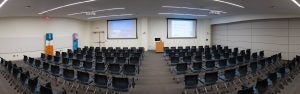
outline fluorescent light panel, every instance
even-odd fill
[[[61,6],[51,9],[38,13],[38,14],[42,14],[53,11],[59,9],[71,6],[85,3],[96,1],[97,0],[86,0],[88,1],[83,1],[69,4]]]
[[[117,10],[122,10],[126,8],[111,8],[109,9],[104,9],[100,10],[90,11],[91,12],[95,12],[93,13],[100,12],[108,11]],[[81,12],[77,13],[67,14],[70,16],[72,15],[85,14],[90,12],[88,11],[84,12]]]
[[[206,15],[202,15],[190,14],[176,13],[159,13],[157,14],[164,15],[174,15],[187,16],[193,16],[197,17],[208,16]]]
[[[294,0],[291,0],[299,7],[300,7],[300,3],[298,1]]]
[[[198,8],[185,7],[173,6],[161,6],[164,8],[170,8],[183,9],[196,10],[209,11],[214,11],[223,13],[227,13],[227,12],[215,10],[208,9]]]
[[[0,5],[0,9],[5,3],[9,0],[3,0],[1,4]]]
[[[127,16],[134,15],[132,14],[122,14],[118,15],[114,15],[102,16],[94,17],[90,17],[87,19],[92,19],[101,18],[114,17]]]
[[[225,1],[219,0],[214,0],[214,1],[227,4],[235,6],[242,8],[246,8],[244,6],[233,3]]]

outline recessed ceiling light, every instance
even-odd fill
[[[101,18],[114,17],[127,16],[134,15],[132,14],[122,14],[118,15],[114,15],[102,16],[94,17],[90,17],[87,19],[92,19]]]
[[[88,1],[83,1],[74,3],[68,4],[54,8],[47,10],[39,13],[37,13],[41,15],[42,14],[52,11],[63,8],[75,5],[86,3],[95,1],[97,0],[86,0]]]
[[[227,12],[216,10],[207,9],[201,8],[196,8],[186,7],[172,6],[161,6],[164,8],[170,8],[183,9],[196,10],[207,11],[211,12],[212,11],[220,13],[227,13]]]
[[[0,5],[0,9],[5,3],[9,0],[3,0],[1,4]]]
[[[300,7],[300,3],[298,1],[294,0],[291,0],[299,7]]]
[[[244,6],[233,3],[225,1],[219,0],[214,0],[214,1],[227,4],[235,6],[242,8],[246,8]]]
[[[81,14],[85,14],[88,15],[88,13],[92,13],[101,12],[108,11],[117,10],[121,10],[126,8],[111,8],[109,9],[104,9],[92,11],[88,11],[76,13],[68,14],[69,16]]]
[[[208,16],[206,15],[202,15],[190,14],[176,13],[157,13],[160,15],[174,15],[187,16],[193,16],[197,17]]]

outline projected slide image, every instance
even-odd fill
[[[108,21],[108,38],[112,38],[110,39],[116,38],[116,39],[120,38],[125,39],[123,38],[127,39],[126,38],[132,39],[133,38],[137,38],[136,35],[136,20],[114,20],[112,21]]]
[[[188,20],[172,19],[168,19],[168,38],[195,38],[196,36],[196,21],[194,20]]]

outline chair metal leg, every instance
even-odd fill
[[[85,92],[85,94],[88,92],[89,88],[89,86],[88,86]]]

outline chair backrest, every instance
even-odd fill
[[[248,65],[241,65],[243,66],[239,66],[238,71],[240,74],[240,76],[246,76],[248,71],[247,66]]]
[[[205,64],[206,68],[214,68],[215,66],[215,61],[206,61]]]
[[[69,64],[69,58],[63,58],[62,63],[62,64],[67,65],[65,64]]]
[[[49,88],[49,85],[43,86],[45,85],[41,85],[40,88],[40,94],[53,94],[53,92],[51,86],[51,84]],[[48,84],[48,83],[47,82],[47,84]]]
[[[50,66],[50,64],[45,62],[43,62],[43,70],[48,71]]]
[[[238,62],[243,62],[244,61],[244,57],[242,56],[237,56],[237,58],[236,58]]]
[[[125,64],[127,61],[126,57],[117,57],[116,62],[116,63]]]
[[[102,75],[96,74],[94,76],[94,83],[97,84],[95,85],[99,87],[100,86],[104,88],[105,88],[109,87],[107,86],[108,84],[108,77],[106,75]]]
[[[195,61],[202,61],[202,54],[200,55],[196,55],[194,58]]]
[[[90,76],[89,78],[89,73],[85,72],[77,71],[77,79],[81,82],[85,82],[83,83],[89,82]]]
[[[198,75],[185,75],[184,79],[185,85],[185,87],[192,88],[196,88],[198,84],[199,80],[198,82]]]
[[[261,68],[265,68],[266,64],[265,59],[262,59],[258,61],[258,64],[262,65],[261,66]]]
[[[176,70],[179,71],[187,71],[187,66],[188,68],[187,63],[179,63],[177,64],[176,65]]]
[[[70,69],[63,69],[63,77],[66,78],[75,78],[75,71]]]
[[[54,62],[59,62],[60,60],[60,56],[54,56]]]
[[[46,55],[43,53],[41,53],[41,59],[46,59]]]
[[[258,58],[258,54],[255,52],[256,53],[252,53],[252,57],[253,59],[257,59]]]
[[[96,62],[101,63],[99,62],[103,62],[104,58],[101,54],[101,56],[99,55],[100,56],[96,56]]]
[[[129,88],[129,80],[130,79],[126,78],[112,77],[112,87],[118,90],[128,90]]]
[[[80,60],[76,59],[73,59],[72,64],[72,66],[79,67],[80,65]]]
[[[258,66],[256,65],[259,64],[255,61],[256,62],[252,62],[251,61],[250,66],[252,72],[256,72]]]
[[[41,60],[35,60],[35,64],[34,62],[35,67],[40,68],[41,64]]]
[[[47,59],[48,61],[52,61],[53,56],[49,55],[47,55]]]
[[[218,60],[218,63],[220,67],[226,67],[227,65],[227,59],[220,59],[222,60]]]
[[[277,73],[278,72],[273,72],[275,73],[268,73],[268,78],[273,82],[271,83],[276,84],[278,79],[277,76],[278,78]]]
[[[192,68],[195,70],[201,70],[202,68],[202,62],[193,62],[192,64]]]
[[[224,73],[224,75],[226,79],[227,80],[231,81],[232,80],[235,78],[236,70],[237,69],[228,69],[230,70],[225,70]]]
[[[129,75],[135,75],[137,70],[136,65],[129,64],[125,64],[123,68],[124,68],[124,74]]]
[[[218,72],[213,72],[209,73],[205,73],[204,77],[205,83],[206,84],[215,84],[218,79]]]
[[[29,71],[25,72],[24,72],[20,74],[20,80],[23,85],[24,85],[26,80],[30,77]]]
[[[31,57],[29,57],[28,63],[31,65],[33,65],[35,59]]]
[[[259,54],[259,55],[262,59],[264,56],[264,51],[260,51]]]
[[[105,64],[103,63],[95,63],[95,68],[96,72],[98,70],[105,70]]]
[[[249,87],[251,88],[247,88],[245,89],[239,90],[237,94],[255,94],[254,91],[253,87]]]
[[[192,57],[190,56],[184,56],[183,59],[183,61],[187,63],[191,63],[192,61]]]
[[[52,74],[59,74],[60,70],[60,67],[56,65],[51,65],[51,66],[50,70]]]
[[[257,89],[258,93],[259,94],[265,94],[266,90],[267,92],[268,86],[268,79],[264,79],[262,80],[258,80],[255,87]]]
[[[140,57],[130,57],[129,62],[131,64],[139,64],[140,62]]]
[[[108,66],[108,70],[113,71],[117,71],[122,70],[120,68],[120,64],[109,64]]]
[[[89,61],[84,61],[83,64],[83,68],[88,69],[92,69],[93,67],[93,62]]]
[[[37,88],[38,81],[38,77],[33,78],[29,79],[28,80],[28,85],[29,89],[31,92],[35,92],[36,86]]]
[[[114,63],[115,61],[115,57],[105,57],[105,62],[108,63]]]
[[[170,57],[171,64],[172,63],[179,63],[180,62],[180,58],[178,57]]]
[[[28,61],[28,56],[24,55],[23,57],[23,61],[26,62]]]

